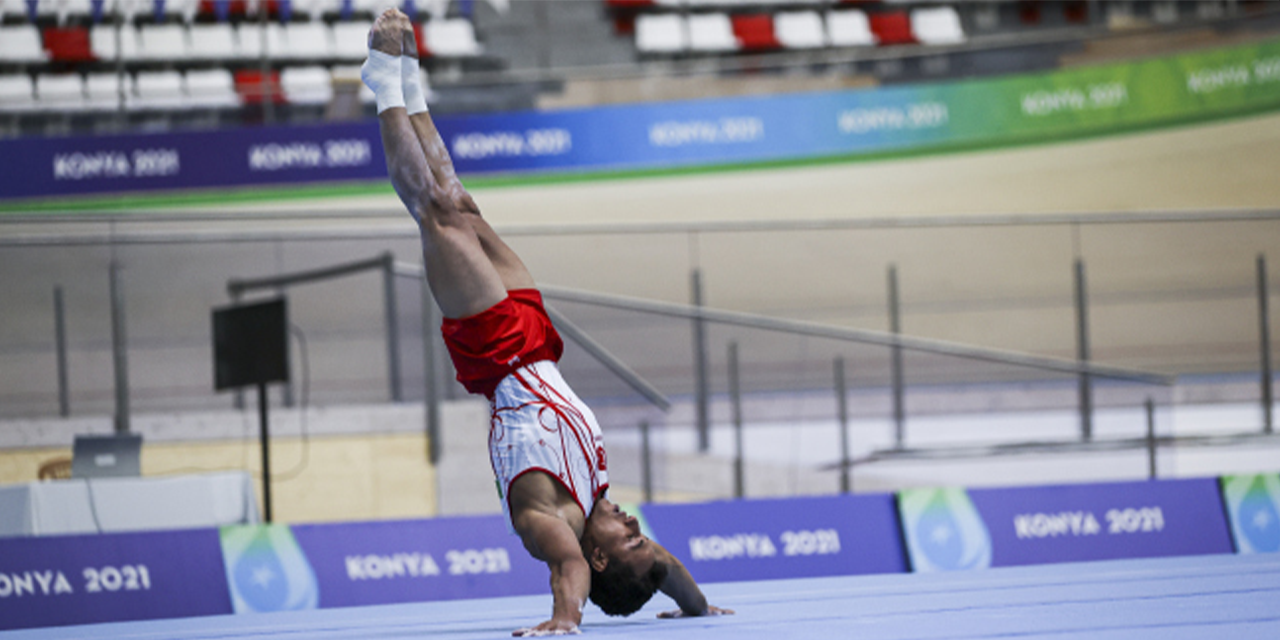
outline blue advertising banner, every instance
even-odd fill
[[[946,490],[965,495],[963,500],[930,499],[924,509],[912,501],[930,490],[903,491],[899,496],[906,539],[920,542],[909,546],[912,564],[918,571],[957,569],[1130,558],[1191,555],[1233,552],[1216,480],[1210,479],[1175,480],[997,489]],[[973,513],[981,519],[982,531],[962,524],[973,520]],[[989,549],[984,563],[981,550],[984,534],[989,537]]]
[[[906,566],[892,495],[871,495],[752,500],[680,505],[645,505],[642,513],[653,538],[682,561],[698,582],[712,582],[905,572]]]
[[[148,619],[228,614],[232,612],[215,529],[186,531],[6,539],[0,542],[0,630]]]
[[[0,199],[236,186],[323,182],[387,177],[377,123],[225,129],[176,133],[83,137],[22,138],[0,142]]]
[[[500,516],[482,516],[387,522],[299,525],[291,526],[293,537],[313,572],[320,608],[523,595],[547,593],[549,576],[546,565],[533,559],[522,547],[519,537],[509,534]],[[293,590],[303,594],[307,589],[301,585]],[[276,597],[276,601],[287,604],[286,598]]]

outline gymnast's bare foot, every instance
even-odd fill
[[[403,38],[400,17],[407,21],[407,17],[397,9],[392,8],[385,11],[377,17],[369,34],[368,45],[370,50],[377,51],[395,57],[401,56],[403,52]]]
[[[416,60],[420,57],[414,27],[412,21],[408,16],[397,10],[401,18],[398,22],[401,26],[402,34],[402,55]]]

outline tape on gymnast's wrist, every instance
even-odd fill
[[[394,56],[375,50],[371,50],[367,59],[361,69],[361,76],[364,83],[374,92],[377,104],[377,112],[380,114],[389,108],[406,106],[402,85],[402,74],[399,56]]]
[[[419,58],[405,55],[400,58],[402,76],[401,80],[406,109],[409,115],[425,112],[429,111],[425,96],[425,90],[419,65]]]

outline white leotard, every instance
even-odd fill
[[[585,517],[589,516],[596,500],[608,487],[607,462],[601,430],[593,413],[576,395],[563,379],[556,364],[548,359],[521,367],[507,376],[496,389],[492,406],[489,448],[503,510],[509,527],[513,532],[508,492],[512,483],[523,474],[536,471],[545,473],[559,482],[577,502]]]

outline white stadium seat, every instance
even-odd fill
[[[194,60],[222,60],[238,58],[238,49],[233,28],[229,23],[217,23],[215,24],[196,24],[191,26],[189,31],[190,51],[190,58]]]
[[[176,24],[163,24],[159,25],[143,25],[139,27],[138,40],[139,48],[138,55],[141,60],[158,61],[184,61],[190,58],[190,47],[188,41],[186,28]]]
[[[187,104],[186,94],[182,74],[176,71],[139,71],[134,79],[133,90],[129,103],[131,108],[164,110],[184,108]]]
[[[36,110],[36,104],[34,90],[34,84],[30,76],[23,74],[14,74],[10,75],[0,75],[0,113],[18,113]]]
[[[241,102],[239,94],[235,90],[233,77],[230,71],[224,68],[215,69],[191,70],[186,73],[186,92],[190,106],[196,108],[223,108],[239,106]]]
[[[637,16],[635,25],[636,31],[636,44],[639,51],[643,53],[677,53],[689,49],[689,38],[685,19],[679,14],[644,14]]]
[[[372,27],[372,21],[350,21],[348,22],[337,22],[332,27],[332,35],[334,46],[334,57],[346,60],[362,60],[368,56],[367,43],[368,34]]]
[[[284,34],[287,58],[301,60],[308,60],[327,59],[333,57],[333,46],[331,29],[322,22],[311,22],[301,23],[288,23],[284,28]]]
[[[723,52],[736,51],[739,46],[737,38],[734,34],[731,20],[727,14],[719,13],[691,14],[687,19],[690,48],[695,51],[708,52]]]
[[[869,20],[866,14],[859,10],[839,10],[826,13],[826,19],[828,34],[828,39],[832,46],[840,47],[851,46],[875,46],[879,40],[872,31]]]
[[[37,76],[35,83],[35,94],[41,108],[60,111],[81,111],[87,109],[83,79],[77,72],[67,74],[41,74]]]
[[[794,49],[819,48],[827,46],[828,42],[826,31],[821,15],[815,11],[795,11],[793,12],[781,12],[774,15],[774,28],[777,39],[784,47]]]
[[[101,61],[111,61],[117,59],[117,34],[115,25],[99,24],[92,27],[90,31],[90,41],[92,54]],[[120,58],[127,61],[137,60],[139,56],[139,43],[136,29],[132,25],[125,24],[120,27],[119,41]]]
[[[253,23],[243,23],[237,28],[238,57],[242,59],[257,59],[262,57],[262,39],[263,31],[260,25]],[[266,32],[266,52],[270,58],[283,58],[287,51],[283,28],[280,24],[272,22],[267,25]]]
[[[465,19],[440,19],[427,21],[424,25],[423,32],[426,47],[433,55],[444,57],[460,57],[475,56],[481,54],[481,48],[476,39],[474,28],[470,21]]]
[[[114,72],[89,73],[85,79],[85,92],[87,107],[92,110],[113,111],[119,109],[121,83],[127,88],[130,81],[127,75],[123,77],[123,84],[120,77]]]
[[[39,32],[35,26],[29,24],[23,25],[0,27],[0,63],[44,63],[48,58],[47,52],[43,49]]]
[[[333,81],[330,72],[322,66],[295,66],[284,68],[281,73],[280,80],[285,99],[288,103],[304,105],[327,105],[333,97]]]
[[[920,43],[928,45],[939,45],[958,44],[964,42],[966,38],[961,25],[960,17],[953,7],[941,7],[913,9],[910,13],[910,18],[912,33]]]

